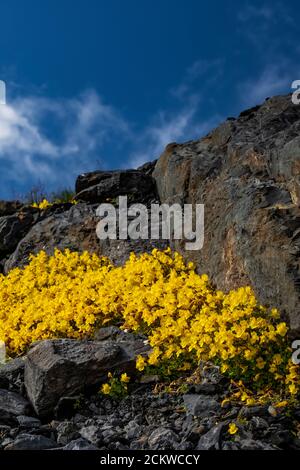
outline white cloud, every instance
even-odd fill
[[[17,183],[27,180],[47,180],[47,183],[53,183],[60,178],[63,184],[72,184],[74,177],[73,173],[78,167],[78,172],[96,156],[99,164],[99,155],[105,142],[116,134],[125,139],[130,136],[130,131],[125,120],[120,116],[114,108],[104,103],[94,90],[90,90],[73,99],[52,99],[36,96],[25,97],[19,98],[5,105],[0,105],[0,162],[2,169],[5,168],[5,180]],[[52,125],[59,130],[57,137],[56,132],[51,132]]]
[[[27,114],[21,112],[17,107],[11,105],[0,105],[0,153],[1,157],[13,156],[16,154],[30,152],[35,152],[52,156],[57,154],[57,148],[46,138],[41,134],[37,126],[33,122]]]

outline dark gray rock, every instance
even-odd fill
[[[17,393],[2,389],[0,391],[0,423],[9,424],[14,424],[16,421],[16,417],[20,415],[28,415],[30,412],[30,405],[28,401]]]
[[[83,427],[79,432],[82,438],[97,446],[97,447],[101,446],[101,444],[103,440],[103,435],[98,426],[94,425],[90,425],[90,426]]]
[[[101,170],[82,174],[77,177],[75,185],[75,190],[76,194],[77,194],[89,188],[101,183],[103,181],[110,178],[114,175],[119,173],[120,171],[121,170],[103,171],[99,171]]]
[[[125,437],[127,438],[125,439],[131,440],[139,438],[142,432],[142,428],[141,425],[136,422],[136,420],[133,420],[128,422],[124,429],[126,433]]]
[[[35,418],[33,417],[20,415],[16,418],[20,428],[25,428],[29,429],[36,428],[40,428],[42,424],[41,425],[41,421],[37,418]]]
[[[4,376],[1,376],[0,374],[0,389],[8,389],[9,387],[9,383],[8,379]],[[0,367],[1,369],[1,365]]]
[[[93,338],[97,341],[102,341],[110,339],[111,340],[115,340],[121,335],[126,335],[126,333],[119,328],[115,326],[107,326],[109,327],[104,327],[97,330]]]
[[[5,450],[44,450],[51,449],[57,447],[56,442],[46,437],[39,435],[29,435],[31,434],[26,435],[20,435],[10,444],[5,447]]]
[[[148,448],[152,450],[165,450],[176,449],[178,445],[178,438],[176,434],[171,429],[163,428],[156,428],[150,435],[148,439]]]
[[[258,440],[250,439],[244,439],[239,442],[239,448],[242,450],[278,450],[278,447],[270,445],[270,444]]]
[[[188,414],[199,417],[207,417],[217,413],[221,410],[220,404],[213,398],[206,395],[188,394],[183,396],[184,404]]]
[[[155,168],[157,161],[158,160],[153,160],[155,161],[148,162],[144,164],[137,168],[137,170],[142,172],[146,174],[151,176]]]
[[[57,443],[64,446],[66,445],[77,438],[81,437],[80,436],[79,432],[78,432],[76,427],[72,421],[64,421],[60,423],[59,424],[56,429],[57,437]]]
[[[221,450],[221,437],[225,424],[223,421],[210,429],[207,433],[202,436],[201,437],[196,447],[196,450]]]
[[[120,373],[126,371],[134,374],[135,366],[135,359],[140,350],[140,346],[138,342],[136,349],[134,343],[116,343],[109,341],[98,342],[69,340],[48,340],[37,343],[27,354],[25,366],[25,383],[27,394],[38,416],[46,416],[52,413],[60,398],[67,395],[76,395],[88,387],[94,386],[107,379],[107,373],[116,371]]]
[[[99,203],[107,201],[107,199],[111,200],[121,195],[127,195],[131,201],[136,200],[140,202],[146,201],[151,196],[155,197],[156,193],[155,183],[152,177],[143,172],[135,170],[128,170],[124,171],[102,172],[93,173],[89,176],[88,174],[82,175],[77,179],[76,186],[76,190],[80,190],[75,197],[76,200],[91,203]]]
[[[2,257],[11,252],[15,249],[19,242],[26,234],[32,226],[37,220],[39,216],[38,210],[31,207],[27,207],[11,215],[0,217],[0,256]]]
[[[76,451],[85,450],[98,450],[98,448],[97,447],[93,445],[85,439],[80,438],[71,442],[61,449],[64,450],[68,450],[66,451],[72,450]]]
[[[43,249],[49,254],[53,254],[56,248],[63,250],[67,248],[73,251],[82,251],[87,250],[93,252],[99,250],[98,239],[96,233],[97,218],[93,209],[85,205],[79,204],[64,212],[52,215],[35,224],[24,238],[22,238],[15,251],[10,257],[5,264],[5,273],[15,267],[21,267],[27,264],[30,253],[36,254]]]
[[[240,411],[239,413],[239,417],[249,419],[256,416],[261,417],[268,417],[269,415],[268,410],[268,406],[262,405],[257,405],[253,406],[243,406]]]
[[[17,358],[10,361],[0,366],[0,384],[4,384],[0,388],[6,388],[10,390],[18,393],[22,393],[24,385],[24,374],[25,364],[23,358]]]

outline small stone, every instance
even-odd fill
[[[30,411],[30,405],[28,401],[20,395],[14,392],[9,391],[1,389],[0,392],[0,422],[6,424],[10,424],[16,422],[16,417],[20,415],[28,415]]]
[[[221,434],[225,425],[224,421],[215,426],[211,429],[205,434],[201,437],[196,448],[196,450],[220,450],[221,448]]]
[[[272,417],[276,417],[278,413],[275,407],[271,406],[268,407],[268,412]]]
[[[0,387],[1,388],[5,388],[18,393],[22,393],[24,386],[24,375],[25,363],[22,358],[17,358],[10,361],[5,364],[0,366],[0,384],[5,383],[6,385]]]
[[[93,425],[83,427],[79,432],[82,437],[86,440],[97,446],[100,445],[103,438],[103,436],[100,430],[97,426]]]
[[[148,439],[148,443],[149,449],[154,450],[161,450],[176,449],[178,444],[178,438],[177,436],[172,430],[164,428],[156,428],[150,435]]]
[[[240,448],[242,450],[276,450],[276,448],[269,444],[268,443],[257,440],[251,439],[244,439],[239,442]]]
[[[22,415],[17,417],[17,420],[21,428],[39,428],[41,425],[41,421],[38,419],[33,417],[25,416]]]
[[[205,395],[189,394],[183,396],[184,404],[188,414],[199,417],[205,417],[209,416],[213,413],[219,412],[221,408],[219,404],[216,400]]]
[[[5,448],[5,450],[44,450],[51,449],[57,447],[57,444],[52,440],[46,437],[39,435],[19,435],[15,441],[9,444]]]
[[[73,440],[79,437],[79,434],[76,428],[72,422],[68,421],[64,421],[58,425],[56,429],[57,435],[57,443],[62,445],[66,445],[67,444]]]
[[[134,420],[132,420],[126,425],[124,429],[126,433],[125,437],[129,440],[137,439],[140,435],[142,431],[142,429],[140,425]]]
[[[98,448],[94,445],[89,442],[85,439],[81,438],[77,439],[72,441],[64,447],[63,446],[62,450],[68,450],[66,451],[72,450],[76,451],[85,450],[98,450]]]

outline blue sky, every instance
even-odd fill
[[[0,198],[10,198],[24,195],[33,186],[42,185],[49,191],[73,186],[76,176],[82,172],[100,169],[133,167],[158,157],[167,143],[199,138],[227,117],[236,115],[243,109],[263,101],[267,96],[289,92],[292,80],[300,79],[300,26],[297,1],[254,1],[212,0],[208,2],[195,0],[0,0],[0,78],[7,83],[7,105],[0,105]]]

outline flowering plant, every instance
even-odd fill
[[[283,399],[297,396],[300,390],[299,367],[291,362],[291,350],[287,339],[288,327],[280,318],[278,311],[260,305],[250,287],[244,287],[225,293],[215,289],[207,276],[196,274],[193,263],[186,264],[179,254],[170,250],[160,251],[154,249],[151,254],[133,255],[122,267],[116,267],[106,258],[91,254],[56,250],[52,257],[43,252],[31,257],[30,263],[23,269],[16,268],[6,276],[0,274],[0,340],[5,341],[9,355],[21,354],[35,341],[50,338],[70,337],[80,339],[92,336],[97,328],[107,324],[122,323],[122,328],[146,334],[152,349],[149,357],[137,357],[137,369],[141,371],[148,366],[156,367],[164,363],[182,370],[192,369],[201,361],[210,361],[219,366],[222,372],[239,386],[241,399],[249,403],[253,398],[250,393],[265,396],[275,393],[280,395]]]

